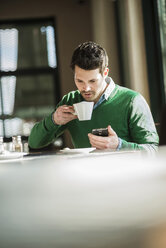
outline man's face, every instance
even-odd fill
[[[104,91],[107,85],[106,81],[105,83],[105,78],[106,76],[101,75],[100,71],[99,73],[99,67],[98,69],[90,70],[84,70],[77,66],[75,66],[75,72],[74,77],[75,83],[78,89],[83,97],[86,101],[94,101],[95,103],[97,102]]]

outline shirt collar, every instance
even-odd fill
[[[106,80],[105,80],[108,85],[105,91],[102,96],[107,100],[108,98],[111,94],[115,87],[115,84],[111,77],[107,77]]]
[[[103,101],[108,99],[108,98],[111,94],[115,87],[115,84],[113,80],[111,79],[113,78],[107,77],[106,80],[105,80],[108,85],[106,89],[102,95],[101,96],[97,103],[94,105],[94,109],[102,103]]]

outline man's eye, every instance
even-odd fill
[[[96,80],[90,80],[91,83],[95,83]]]

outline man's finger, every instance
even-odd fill
[[[98,142],[105,143],[105,142],[107,138],[108,137],[99,136],[89,133],[88,135],[90,139],[94,142]]]
[[[112,129],[110,125],[108,125],[108,135],[115,135],[115,131]]]

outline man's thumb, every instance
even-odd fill
[[[108,135],[110,136],[111,135],[115,135],[115,131],[112,129],[110,125],[108,125]]]

